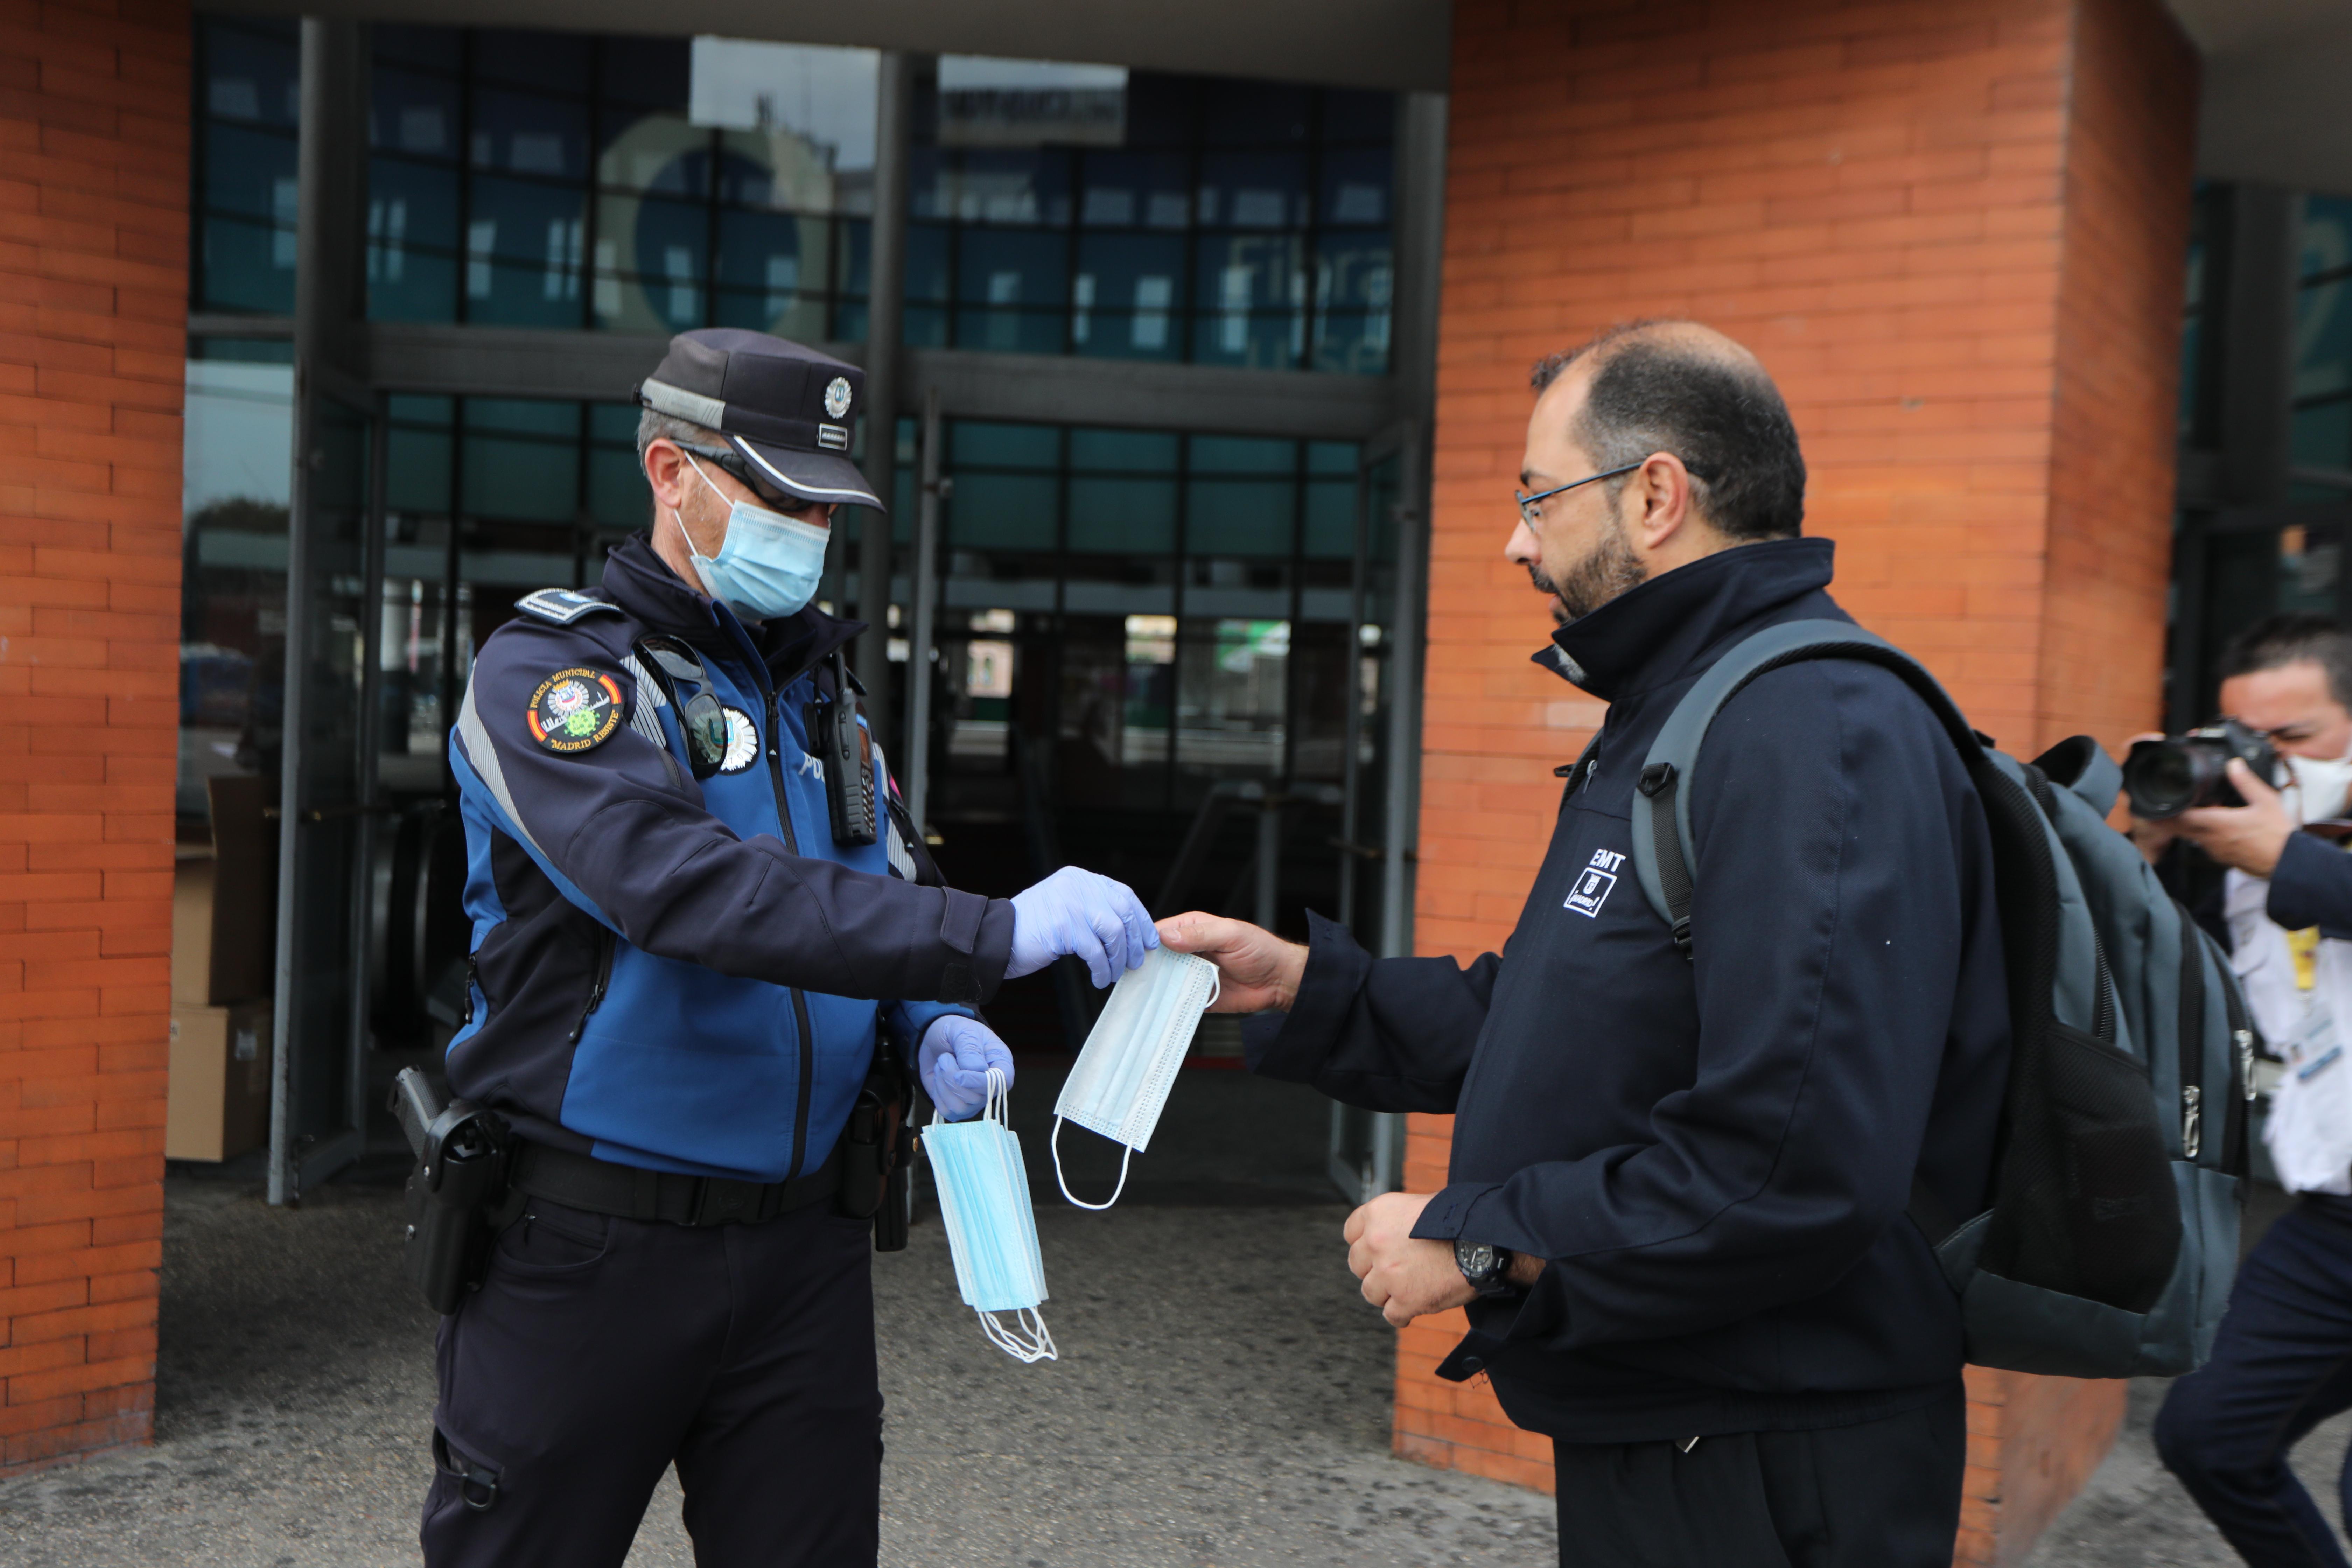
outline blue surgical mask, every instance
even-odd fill
[[[690,557],[707,592],[744,617],[763,620],[793,615],[811,603],[822,576],[830,529],[799,521],[744,500],[732,502],[726,535],[716,558],[701,555],[689,535],[686,537]],[[720,495],[688,453],[686,460],[714,495]]]
[[[1142,964],[1120,976],[1066,1082],[1055,1108],[1056,1121],[1052,1143],[1057,1179],[1064,1195],[1078,1206],[1104,1210],[1115,1204],[1123,1188],[1131,1154],[1147,1147],[1202,1015],[1220,991],[1220,973],[1209,961],[1162,946],[1148,952]],[[1069,1193],[1058,1153],[1058,1133],[1065,1119],[1125,1145],[1118,1187],[1105,1203],[1086,1203]]]
[[[923,1132],[922,1146],[929,1161],[961,1299],[973,1309],[989,1341],[1024,1364],[1059,1357],[1037,1309],[1047,1297],[1025,1170],[1017,1136],[1010,1128],[1006,1079],[1000,1069],[987,1073],[989,1096],[981,1117],[952,1124],[935,1118]],[[1014,1314],[1011,1325],[997,1319],[999,1311]]]

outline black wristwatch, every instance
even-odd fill
[[[1490,1299],[1513,1295],[1517,1290],[1508,1276],[1514,1256],[1511,1252],[1489,1244],[1456,1238],[1454,1253],[1458,1268],[1481,1298]]]

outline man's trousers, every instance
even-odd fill
[[[2242,1557],[2255,1568],[2345,1568],[2346,1559],[2318,1506],[2287,1465],[2287,1452],[2318,1423],[2352,1406],[2352,1198],[2307,1194],[2262,1237],[2242,1265],[2208,1364],[2176,1382],[2155,1422],[2158,1453]],[[2352,1460],[2338,1485],[2346,1518],[2352,1521]]]
[[[1925,1406],[1866,1423],[1815,1430],[1756,1432],[1703,1437],[1686,1453],[1678,1443],[1555,1444],[1560,1562],[1567,1568],[1950,1568],[1958,1526],[1965,1454],[1965,1394],[1957,1379],[1948,1392]]]
[[[619,1568],[662,1472],[674,1462],[685,1495],[684,1516],[701,1568],[872,1563],[877,1560],[881,1407],[877,1374],[868,1223],[840,1217],[824,1202],[761,1223],[696,1227],[593,1215],[537,1198],[495,1244],[486,1282],[440,1327],[434,1480],[420,1530],[427,1568]]]

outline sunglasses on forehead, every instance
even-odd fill
[[[782,489],[731,449],[718,450],[675,442],[680,449],[711,464],[746,486],[761,503],[776,510],[796,516],[814,511],[822,513],[826,504]]]

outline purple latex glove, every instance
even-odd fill
[[[1009,1048],[985,1024],[963,1015],[944,1015],[924,1032],[918,1054],[919,1073],[923,1088],[947,1121],[966,1121],[984,1109],[988,1091],[986,1075],[991,1067],[1001,1070],[1008,1087],[1013,1079],[1013,1061]]]

